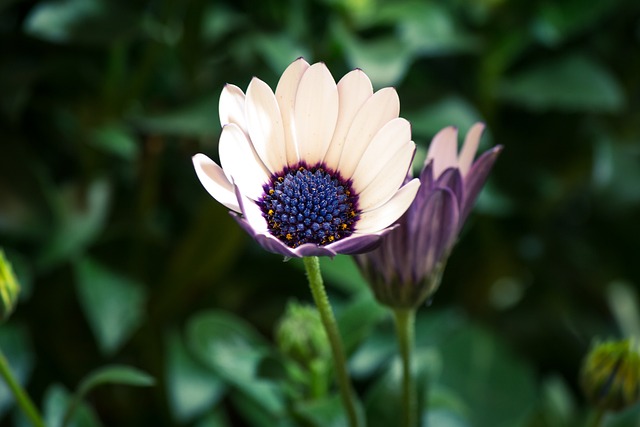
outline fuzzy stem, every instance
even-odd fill
[[[360,425],[354,400],[354,396],[350,380],[347,369],[347,365],[341,340],[335,317],[323,284],[318,257],[303,257],[303,259],[311,291],[329,340],[331,348],[335,370],[341,396],[348,418],[350,427],[357,427]]]
[[[415,322],[415,309],[396,309],[394,312],[397,338],[402,361],[403,373],[402,387],[403,391],[403,425],[406,427],[415,427],[416,423],[416,392],[412,372],[412,355],[414,344],[415,332],[414,328]]]
[[[38,427],[44,427],[45,425],[37,409],[26,392],[24,390],[17,381],[13,375],[7,360],[2,351],[0,349],[0,374],[10,389],[20,407],[30,421],[33,426]]]

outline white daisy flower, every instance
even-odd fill
[[[221,93],[219,109],[223,128],[219,143],[219,152],[221,167],[204,154],[195,154],[193,161],[197,175],[205,189],[218,201],[232,210],[237,221],[262,246],[269,251],[292,257],[363,253],[376,247],[391,225],[408,209],[420,185],[418,178],[404,183],[415,152],[409,121],[399,117],[399,98],[394,88],[384,88],[374,93],[371,82],[363,71],[356,69],[347,74],[336,84],[324,63],[309,64],[301,58],[292,63],[282,75],[274,93],[264,81],[253,78],[245,93],[236,86],[227,84]]]

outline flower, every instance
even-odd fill
[[[453,127],[444,128],[433,138],[420,176],[421,186],[415,199],[408,211],[398,220],[400,226],[385,237],[379,248],[356,258],[357,263],[370,285],[376,297],[381,303],[396,308],[415,308],[437,290],[442,272],[451,249],[502,147],[498,146],[486,152],[473,163],[484,125],[479,123],[470,128],[460,153],[458,153],[457,129]]]
[[[223,127],[219,143],[220,166],[203,154],[195,154],[193,161],[198,178],[211,196],[230,209],[238,223],[266,250],[289,257],[295,257],[360,253],[375,248],[389,228],[406,210],[414,198],[419,186],[418,179],[403,183],[415,151],[408,121],[399,117],[399,99],[394,88],[384,88],[374,93],[369,78],[359,69],[349,72],[337,84],[323,62],[310,65],[301,58],[292,63],[282,75],[274,93],[263,81],[253,77],[245,94],[236,86],[227,84],[221,94],[219,108],[220,120]]]
[[[580,374],[580,382],[587,399],[596,407],[603,410],[618,411],[640,402],[640,349],[634,339],[626,339],[617,341],[607,341],[594,344],[585,359]]]

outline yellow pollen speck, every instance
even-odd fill
[[[268,193],[270,194],[268,195],[272,195],[276,192],[275,191],[274,189],[269,189]]]
[[[352,210],[349,212],[349,216],[352,218],[356,216],[356,212],[353,210]]]
[[[280,182],[283,182],[284,181],[284,177],[281,176],[276,179]]]
[[[328,238],[329,242],[333,242],[335,239],[336,238],[332,235],[328,236]]]
[[[285,237],[286,237],[287,240],[292,240],[293,238],[292,234],[288,233],[287,233]]]
[[[340,223],[340,229],[342,230],[346,230],[348,226],[347,225],[346,223],[342,223],[341,225]]]
[[[346,190],[345,193],[345,195],[350,196],[351,194],[350,190]]]
[[[302,166],[298,168],[298,172],[299,171],[301,172],[305,170],[304,167],[303,168]]]
[[[275,215],[273,214],[275,213],[273,209],[269,209],[267,213],[269,216]]]

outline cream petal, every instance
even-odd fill
[[[458,163],[457,148],[457,129],[450,126],[439,131],[434,137],[429,147],[425,163],[433,159],[433,168],[434,178],[436,178],[446,169],[450,167],[456,167]]]
[[[383,88],[371,96],[363,105],[354,118],[346,137],[344,145],[339,162],[338,170],[344,178],[349,179],[353,174],[363,154],[371,142],[376,133],[388,122],[393,119],[398,117],[400,105],[397,93],[394,88]]]
[[[268,224],[259,206],[253,201],[245,197],[237,191],[236,192],[237,197],[244,220],[248,223],[255,234],[263,234],[268,233]]]
[[[232,185],[228,180],[223,170],[212,160],[204,154],[198,153],[192,157],[192,159],[197,176],[205,189],[213,198],[233,211],[240,212],[240,208]]]
[[[280,79],[276,88],[275,94],[281,113],[285,139],[285,148],[287,161],[289,165],[295,165],[299,160],[299,156],[295,136],[295,125],[293,119],[296,95],[301,78],[305,71],[309,68],[309,65],[304,59],[300,58],[287,67]]]
[[[373,87],[371,82],[367,75],[359,68],[348,73],[338,82],[337,87],[339,98],[339,112],[335,130],[328,150],[324,159],[325,165],[333,169],[337,169],[347,133],[357,112],[362,106],[373,94]]]
[[[375,163],[384,163],[384,165],[370,183],[364,190],[358,192],[358,209],[365,211],[373,209],[388,201],[400,187],[407,176],[415,150],[415,144],[411,143],[408,147],[410,149],[399,150],[389,158],[383,158]]]
[[[388,202],[372,210],[361,213],[355,228],[357,232],[362,234],[369,233],[373,233],[382,230],[395,222],[408,209],[415,197],[420,185],[419,179],[415,178],[398,190]]]
[[[219,151],[221,164],[230,181],[235,183],[240,189],[244,195],[254,200],[256,200],[264,194],[263,185],[268,182],[270,178],[270,174],[264,165],[241,129],[236,124],[228,124],[223,129],[219,143]]]
[[[335,81],[328,69],[323,63],[316,63],[309,67],[301,78],[296,96],[294,116],[297,139],[298,152],[301,160],[305,161],[308,165],[313,165],[323,160],[334,132],[338,115],[338,93]]]
[[[248,135],[245,114],[245,95],[239,87],[231,84],[226,84],[222,91],[219,102],[219,115],[221,126],[231,123],[235,123],[237,125]]]
[[[469,130],[466,135],[465,140],[458,159],[458,165],[463,177],[467,174],[470,169],[479,145],[480,139],[485,127],[484,123],[475,123]]]
[[[245,109],[248,131],[254,148],[270,172],[278,173],[287,165],[282,117],[275,96],[267,84],[257,78],[253,78],[248,87],[246,96]]]
[[[357,192],[364,190],[373,179],[383,170],[388,170],[384,163],[389,159],[399,150],[411,150],[411,154],[416,147],[411,140],[411,127],[409,122],[403,118],[396,118],[387,123],[374,137],[371,143],[363,155],[352,176],[353,186]]]

